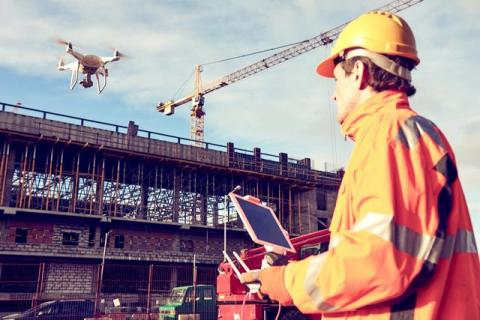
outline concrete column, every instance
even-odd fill
[[[1,178],[5,180],[2,181],[3,185],[2,196],[2,200],[3,200],[1,204],[3,206],[10,206],[10,202],[12,194],[11,195],[11,191],[14,169],[15,171],[15,165],[14,160],[15,162],[15,156],[16,152],[14,148],[12,148],[10,144],[9,147],[10,151],[9,152],[6,156],[6,168],[4,168],[5,176]]]
[[[280,175],[285,176],[289,175],[288,174],[288,154],[286,153],[279,153],[280,171]]]
[[[177,171],[174,167],[173,174],[173,186],[172,184],[173,190],[173,195],[172,216],[172,222],[178,222],[179,217],[180,193],[182,185],[182,175],[177,173]]]
[[[235,165],[235,150],[234,143],[230,142],[228,142],[227,144],[227,148],[228,166],[230,167],[234,167]]]
[[[253,151],[254,151],[254,162],[255,170],[261,172],[263,171],[261,159],[261,149],[256,147]]]

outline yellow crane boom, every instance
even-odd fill
[[[204,95],[221,88],[229,85],[257,73],[317,48],[332,43],[338,36],[343,29],[349,22],[343,24],[310,39],[305,40],[270,56],[222,77],[203,86],[201,84],[201,75],[202,69],[201,65],[195,65],[195,78],[194,91],[190,94],[182,98],[175,101],[172,100],[160,103],[156,106],[156,110],[167,115],[172,115],[177,107],[182,105],[190,101],[192,102],[191,117],[191,132],[190,137],[193,141],[195,145],[202,146],[204,139],[204,120],[205,112],[203,111],[204,101]],[[404,10],[423,1],[424,0],[395,0],[375,10],[388,11],[394,13]]]

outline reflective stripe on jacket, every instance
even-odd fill
[[[406,95],[397,91],[383,91],[357,108],[342,122],[342,131],[356,142],[340,188],[330,229],[332,233],[330,247],[327,253],[289,264],[285,270],[285,286],[297,307],[305,313],[324,312],[324,318],[415,319],[480,319],[480,263],[468,210],[457,172],[454,155],[445,137],[432,122],[416,114],[410,107]]]

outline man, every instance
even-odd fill
[[[420,116],[410,108],[408,97],[414,94],[410,72],[419,62],[414,36],[408,24],[401,18],[387,12],[370,12],[359,17],[348,24],[340,35],[329,57],[318,65],[317,72],[322,76],[334,78],[336,83],[334,98],[338,106],[337,117],[343,133],[356,143],[341,185],[330,229],[331,239],[329,251],[303,260],[242,275],[243,282],[260,281],[262,293],[283,304],[293,303],[304,313],[322,313],[324,318],[347,319],[480,319],[480,264],[468,210],[458,176],[453,152],[442,132],[430,121]]]

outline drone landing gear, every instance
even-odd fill
[[[102,92],[105,88],[107,84],[108,73],[108,69],[104,68],[103,70],[98,70],[100,71],[95,74],[96,75],[97,83],[98,94],[102,93]],[[99,74],[103,75],[103,85],[100,84]]]

